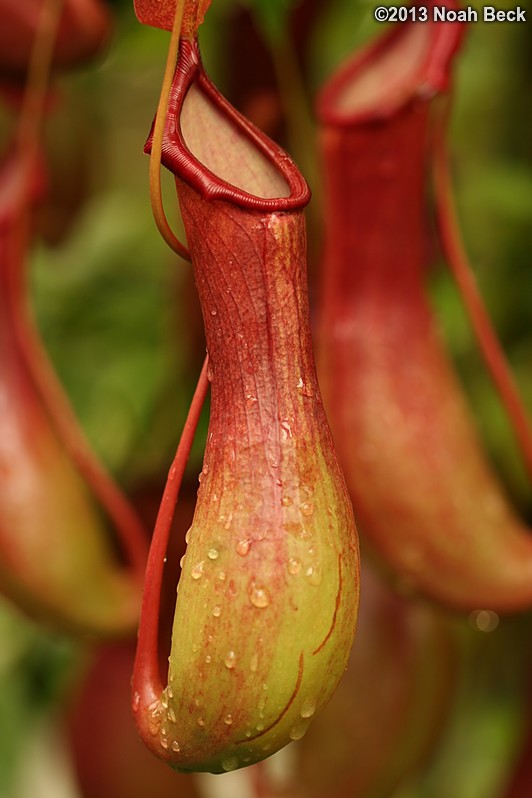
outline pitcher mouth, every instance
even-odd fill
[[[310,189],[297,167],[288,155],[235,109],[221,94],[204,71],[197,41],[183,38],[180,43],[180,50],[170,96],[162,150],[161,161],[173,174],[194,188],[206,199],[227,201],[240,207],[268,211],[285,211],[303,208],[310,199]],[[151,152],[153,127],[145,147],[145,152]],[[202,131],[208,129],[210,137],[202,137]],[[195,128],[198,117],[201,125]]]
[[[334,126],[345,127],[388,117],[417,98],[426,98],[447,90],[450,80],[451,63],[465,32],[465,24],[445,22],[410,22],[398,24],[384,36],[371,43],[345,64],[323,88],[317,102],[317,114],[321,123]],[[435,3],[430,1],[424,4],[431,10]],[[445,4],[452,8],[456,8],[454,0]]]

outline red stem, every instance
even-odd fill
[[[139,576],[143,574],[146,561],[147,546],[146,533],[134,509],[98,460],[88,443],[67,397],[55,373],[27,311],[19,308],[15,316],[17,327],[17,337],[28,371],[65,448],[75,464],[79,473],[87,482],[102,505],[117,531],[128,562]]]
[[[61,440],[77,467],[103,505],[117,531],[127,559],[135,572],[141,577],[145,566],[147,545],[144,530],[132,507],[99,462],[86,441],[74,413],[49,361],[24,300],[25,294],[21,260],[17,257],[13,262],[20,273],[12,273],[8,275],[15,330],[25,364]],[[37,168],[40,132],[45,98],[48,87],[50,66],[63,0],[48,0],[43,5],[40,24],[31,57],[27,84],[16,137],[16,156],[20,174],[14,184],[11,233],[14,242],[18,242],[21,255],[27,251],[31,195],[30,186]]]
[[[161,597],[165,559],[175,510],[186,465],[191,449],[199,419],[209,386],[207,354],[204,362],[184,426],[174,460],[170,469],[158,514],[148,556],[135,662],[132,681],[134,691],[139,693],[143,705],[148,706],[160,698],[163,688],[159,669],[158,648],[158,635]]]
[[[445,132],[447,125],[448,107],[436,121],[433,146],[434,160],[434,171],[437,218],[443,251],[457,285],[483,358],[504,406],[508,414],[509,420],[522,453],[529,476],[532,480],[532,430],[526,411],[512,375],[506,358],[477,287],[461,238],[454,205],[449,166],[449,159],[445,142]]]

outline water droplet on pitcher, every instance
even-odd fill
[[[205,663],[208,664],[210,664],[212,660],[212,659],[211,655],[206,655],[205,659]]]
[[[231,714],[227,714],[224,719],[225,726],[226,725],[228,726],[232,725],[233,721],[232,715]]]
[[[300,559],[293,557],[288,560],[288,572],[293,575],[297,575],[301,570],[302,565]]]
[[[217,314],[217,310],[213,308],[211,311],[211,315],[214,316],[218,315]]]
[[[248,553],[250,548],[251,542],[249,539],[242,539],[237,543],[236,547],[236,551],[239,555],[245,557]]]
[[[229,530],[230,529],[233,517],[233,513],[229,513],[226,520],[225,519],[224,528],[225,530]]]
[[[321,585],[322,577],[321,569],[317,566],[311,566],[307,568],[306,573],[307,582],[315,586]]]
[[[314,700],[308,698],[302,705],[300,712],[301,718],[309,718],[313,716],[316,710],[316,705]]]
[[[180,559],[180,560],[179,564],[181,569],[183,568],[186,558],[186,555],[184,554]]]
[[[281,502],[282,506],[287,507],[291,506],[293,503],[292,499],[288,496],[283,496],[281,500]]]
[[[167,738],[163,737],[161,737],[160,742],[162,748],[166,750],[167,748],[168,750],[169,743]]]
[[[309,725],[309,720],[303,720],[297,723],[290,729],[289,734],[290,739],[294,740],[298,740],[302,738],[305,734],[308,729]]]
[[[264,608],[269,605],[271,600],[268,592],[265,587],[257,586],[253,581],[248,590],[248,594],[250,601],[255,607],[260,608]]]
[[[172,751],[177,752],[181,751],[180,750],[180,746],[178,742],[179,741],[173,740],[171,744],[171,747]]]
[[[205,722],[203,718],[201,717],[200,716],[197,720],[197,724],[200,728],[204,728],[205,726]]]
[[[192,570],[191,572],[191,576],[194,580],[198,580],[199,579],[203,576],[204,572],[204,561],[202,561],[196,565]]]
[[[140,698],[140,694],[137,690],[134,694],[133,699],[132,705],[133,707],[133,711],[136,712],[139,710],[141,697]]]
[[[236,656],[235,652],[231,650],[227,654],[224,660],[224,662],[225,666],[229,669],[234,669],[236,662]]]
[[[208,550],[207,554],[208,558],[212,560],[216,560],[219,556],[219,552],[216,548],[212,548]]]
[[[258,662],[259,658],[257,653],[253,653],[251,656],[250,661],[250,669],[252,672],[256,672],[258,668]]]
[[[168,720],[172,723],[176,723],[176,715],[175,711],[171,706],[168,711]]]
[[[222,760],[221,764],[224,771],[229,772],[234,770],[238,768],[238,757],[235,756]]]
[[[303,502],[300,506],[300,510],[302,515],[306,517],[311,517],[313,514],[314,510],[314,506],[313,502],[309,501],[307,502]]]
[[[226,577],[226,573],[222,570],[218,573],[218,577],[220,581],[225,581]]]
[[[246,397],[246,404],[247,408],[252,408],[257,402],[258,401],[256,397],[251,394],[247,394]]]
[[[215,605],[213,609],[212,613],[214,617],[220,617],[221,613],[221,606],[219,605]]]

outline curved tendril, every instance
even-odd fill
[[[440,110],[435,121],[433,144],[435,192],[437,219],[443,251],[457,285],[483,358],[506,411],[522,454],[529,477],[532,479],[532,430],[529,419],[502,348],[494,329],[476,284],[461,238],[454,204],[450,177],[449,158],[445,142],[445,133],[450,112],[450,104],[446,103]]]
[[[161,182],[161,158],[168,104],[172,81],[177,61],[179,50],[179,42],[184,12],[185,0],[177,0],[176,10],[160,96],[157,111],[154,129],[149,171],[150,183],[150,195],[153,215],[159,232],[170,248],[185,260],[190,261],[190,255],[187,248],[181,243],[171,229],[165,214],[162,197]]]
[[[25,313],[26,319],[19,325],[18,338],[25,360],[30,366],[31,377],[43,401],[64,446],[74,462],[79,473],[86,480],[101,503],[117,531],[128,561],[135,572],[142,577],[145,568],[147,544],[144,529],[133,508],[93,453],[78,423],[76,416],[64,391],[55,374],[27,313]]]
[[[14,316],[17,320],[17,337],[32,380],[61,439],[81,475],[85,478],[106,510],[118,533],[128,561],[139,576],[143,573],[146,559],[146,537],[142,526],[131,506],[102,467],[88,445],[69,402],[51,366],[34,327],[30,311],[21,299],[23,274],[12,274],[11,280],[14,287],[14,297],[18,304]],[[16,135],[17,155],[22,165],[14,201],[17,221],[13,228],[13,236],[22,244],[28,238],[28,185],[38,153],[44,105],[49,82],[51,64],[57,32],[64,0],[46,0],[42,7],[41,17],[31,55],[25,92]]]
[[[20,112],[16,136],[17,154],[23,164],[24,177],[20,182],[20,192],[14,201],[21,206],[25,205],[27,180],[30,178],[32,166],[37,155],[44,106],[48,85],[55,42],[64,0],[46,0],[42,5],[40,21],[32,48],[22,107]]]
[[[160,698],[163,687],[159,670],[158,655],[158,633],[164,564],[173,518],[186,465],[192,446],[200,415],[209,388],[207,355],[204,362],[172,465],[170,470],[156,521],[146,567],[145,586],[142,604],[137,649],[133,674],[133,688],[144,697],[144,703],[148,705]]]

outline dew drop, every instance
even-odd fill
[[[211,655],[206,655],[205,659],[205,663],[208,664],[210,664],[212,660],[212,659]]]
[[[292,575],[297,575],[301,570],[302,565],[300,560],[295,557],[291,557],[288,561],[288,572]]]
[[[190,540],[190,529],[186,532],[185,536],[185,540],[186,544],[189,544]]]
[[[162,748],[164,749],[168,749],[169,743],[167,738],[161,737],[160,742]]]
[[[233,513],[229,513],[226,520],[224,524],[224,528],[225,530],[229,530],[230,529],[233,517]]]
[[[227,772],[232,771],[238,768],[238,757],[234,756],[223,760],[221,763],[223,770]]]
[[[168,701],[167,692],[165,688],[162,693],[161,700],[161,704],[164,709],[168,709]]]
[[[173,742],[172,740],[171,747],[172,751],[177,752],[181,751],[180,750],[180,746],[179,744],[175,739]]]
[[[303,502],[300,506],[300,510],[302,515],[306,517],[311,517],[314,511],[314,506],[313,502],[309,501],[307,502]]]
[[[316,705],[314,699],[307,699],[302,705],[300,712],[301,718],[309,718],[313,716],[316,710]]]
[[[294,740],[298,740],[302,738],[305,734],[308,729],[309,725],[309,720],[303,720],[297,723],[290,729],[289,734],[290,739]]]
[[[186,559],[186,555],[184,554],[180,559],[180,568],[182,569],[184,565],[184,563]]]
[[[281,502],[282,506],[287,507],[289,507],[293,503],[292,499],[288,496],[283,496],[281,500]]]
[[[168,718],[171,723],[176,723],[176,715],[175,710],[171,707],[168,712]]]
[[[167,694],[170,699],[174,698],[173,697],[173,691],[170,685],[169,687],[168,685],[167,690]]]
[[[225,666],[229,669],[233,669],[235,667],[236,661],[236,656],[235,652],[231,650],[227,654],[224,660],[224,662]]]
[[[246,404],[247,408],[252,408],[257,402],[258,401],[256,397],[251,394],[247,394],[246,397]]]
[[[218,558],[219,554],[218,550],[216,548],[212,548],[208,550],[207,554],[208,558],[212,560],[216,560]]]
[[[250,601],[255,607],[260,608],[265,608],[270,604],[271,600],[270,596],[266,588],[258,586],[253,582],[252,582],[248,590],[248,594]]]
[[[211,315],[214,316],[218,315],[217,314],[217,311],[214,307],[211,311]]]
[[[196,565],[192,570],[191,572],[191,576],[194,580],[198,580],[199,579],[203,576],[204,570],[204,561],[202,561]]]
[[[236,550],[239,555],[245,557],[248,553],[250,548],[251,542],[249,539],[243,539],[238,542],[236,546]]]
[[[205,724],[204,718],[200,717],[197,720],[197,724],[200,728],[204,728]]]
[[[233,718],[231,714],[227,714],[224,719],[224,721],[225,725],[229,726],[232,725],[233,721]]]
[[[225,581],[226,577],[226,573],[222,570],[218,573],[218,577],[220,581]]]
[[[317,566],[309,566],[306,571],[306,577],[309,583],[315,586],[320,585],[322,580],[322,574],[320,568]]]
[[[220,617],[221,613],[221,606],[219,605],[215,605],[213,609],[212,613],[214,617]]]
[[[133,696],[133,700],[132,704],[134,712],[138,712],[140,705],[141,698],[140,696],[140,692],[136,691]]]

